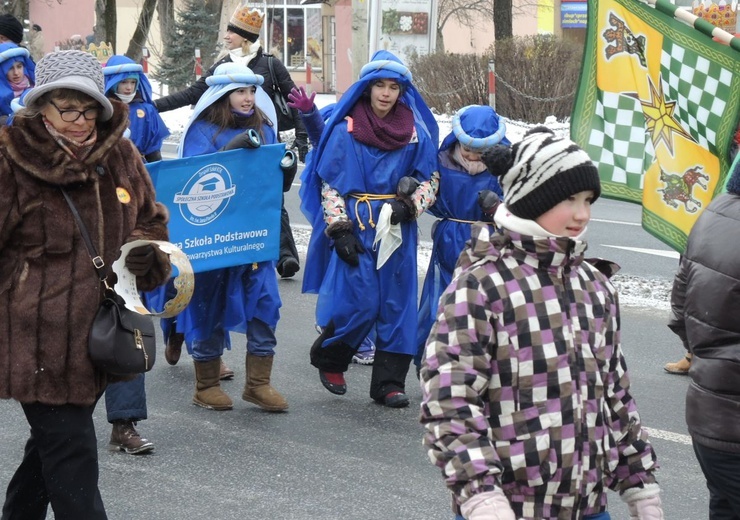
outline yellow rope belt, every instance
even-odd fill
[[[360,230],[363,231],[366,229],[359,216],[358,209],[359,204],[364,202],[367,206],[369,214],[369,225],[373,228],[375,228],[375,223],[372,214],[372,208],[370,201],[386,200],[395,198],[395,195],[391,194],[379,194],[357,193],[351,193],[347,196],[357,199],[355,201],[355,212]]]

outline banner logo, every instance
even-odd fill
[[[232,183],[232,179],[228,170],[222,164],[209,164],[198,170],[187,182],[181,192],[175,194],[173,202],[179,206],[181,214],[186,221],[196,226],[204,226],[216,220],[224,211],[228,205],[230,200],[236,193],[236,185]]]

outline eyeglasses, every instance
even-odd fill
[[[69,109],[62,110],[51,100],[50,103],[59,113],[63,122],[76,122],[82,114],[85,120],[93,120],[97,118],[100,111],[100,107],[89,108],[83,111],[79,110]]]

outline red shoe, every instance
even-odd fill
[[[339,373],[325,372],[320,370],[319,373],[322,385],[330,392],[337,395],[344,395],[347,390],[346,381],[343,373]]]

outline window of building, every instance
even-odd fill
[[[266,11],[266,34],[267,38],[266,47],[270,53],[280,58],[283,63],[291,70],[305,70],[307,59],[311,64],[312,68],[316,70],[321,68],[322,60],[321,52],[322,32],[321,5],[299,5],[301,0],[274,0],[267,4]]]

